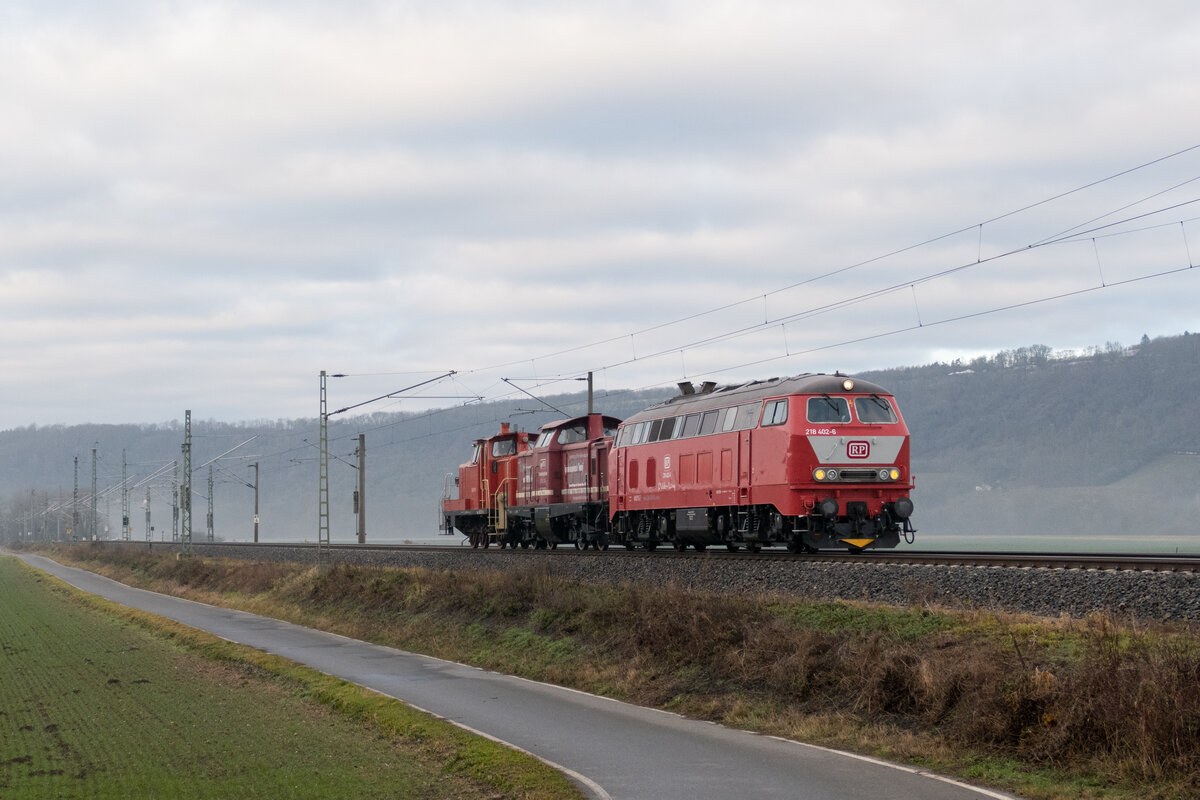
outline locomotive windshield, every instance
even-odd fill
[[[562,445],[570,444],[587,441],[587,432],[586,425],[582,424],[576,424],[561,428],[558,432],[557,438],[557,442]]]
[[[854,399],[855,413],[860,423],[894,423],[898,421],[894,410],[888,401],[878,395],[872,395],[868,397],[859,397]]]
[[[843,397],[832,397],[829,394],[808,398],[807,411],[807,418],[810,423],[847,423],[851,420],[848,401]]]
[[[499,457],[515,455],[517,452],[517,442],[512,439],[494,441],[492,445],[492,457]]]

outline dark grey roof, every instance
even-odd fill
[[[625,424],[724,407],[771,398],[795,394],[875,394],[891,396],[891,392],[878,385],[849,376],[836,374],[805,374],[791,377],[775,378],[734,385],[719,387],[708,393],[682,394],[626,418]],[[848,392],[843,388],[843,382],[848,379],[854,382],[853,389]]]

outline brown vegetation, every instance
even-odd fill
[[[596,587],[570,583],[537,571],[458,573],[337,566],[321,571],[307,567],[188,559],[176,561],[114,548],[73,548],[69,554],[111,574],[137,575],[149,588],[190,593],[376,641],[753,729],[843,747],[865,749],[1003,786],[1029,797],[1191,797],[1200,794],[1200,645],[1193,632],[1181,627],[1146,629],[1105,617],[1051,621],[992,614],[939,612],[920,605],[905,609],[698,594],[679,587]]]

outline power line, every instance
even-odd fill
[[[776,289],[624,334],[547,353],[537,356],[474,369],[466,372],[488,372],[526,363],[541,361],[614,343],[752,303],[756,303],[766,298],[829,278],[937,243],[1096,187],[1200,149],[1199,143],[1117,172],[1074,188],[961,228],[852,264],[831,270]],[[666,351],[673,352],[687,349],[689,345],[681,345]],[[621,364],[632,363],[643,358],[631,359]],[[1029,247],[1043,243],[1034,241]],[[1178,185],[1187,185],[1195,178]],[[985,263],[982,258],[977,263]]]

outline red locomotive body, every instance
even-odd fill
[[[613,417],[593,413],[584,416],[552,422],[542,426],[536,444],[518,456],[517,507],[512,517],[522,519],[526,539],[531,538],[537,547],[552,547],[569,542],[582,550],[592,546],[605,550],[608,545],[608,460],[614,434],[620,420]]]
[[[897,546],[901,535],[910,535],[912,476],[909,467],[909,435],[891,394],[876,385],[838,375],[806,375],[721,388],[706,383],[698,393],[690,384],[680,384],[684,394],[630,417],[620,427],[610,461],[610,509],[614,537],[630,547],[641,544],[651,549],[664,542],[683,550],[690,544],[701,550],[713,543],[756,550],[769,544],[785,544],[795,552],[836,546],[854,549]]]
[[[444,497],[442,504],[443,526],[448,531],[457,528],[469,538],[473,547],[486,547],[508,528],[507,519],[509,510],[517,501],[518,456],[530,448],[530,434],[526,432],[512,431],[507,423],[503,423],[499,434],[491,438],[477,440],[474,445],[471,461],[460,466],[455,482],[458,492],[458,498]]]

